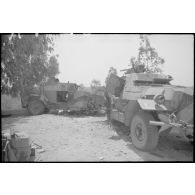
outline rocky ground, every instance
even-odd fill
[[[193,161],[193,146],[175,132],[168,135],[161,135],[158,146],[155,150],[149,153],[138,150],[132,145],[131,140],[128,135],[129,133],[129,129],[116,122],[112,125],[107,122],[105,116],[75,116],[65,115],[45,114],[37,116],[22,115],[18,116],[18,115],[2,118],[2,133],[9,132],[10,128],[16,131],[24,132],[28,134],[36,147],[36,155],[34,161],[98,161],[102,162],[107,161]]]

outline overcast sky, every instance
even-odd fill
[[[75,82],[78,84],[83,84],[86,86],[90,86],[91,80],[96,79],[100,80],[103,85],[110,66],[115,67],[120,75],[123,74],[119,71],[122,69],[128,68],[129,60],[132,56],[137,56],[139,45],[139,35],[113,35],[115,34],[107,35],[93,35],[88,34],[84,35],[76,35],[64,34],[56,38],[55,54],[59,54],[60,73],[58,76],[61,82]],[[174,79],[171,84],[174,84],[188,86],[193,86],[194,73],[193,54],[193,35],[149,35],[151,46],[157,50],[159,56],[165,59],[165,63],[163,65],[163,73],[171,75]]]

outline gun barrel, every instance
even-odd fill
[[[183,124],[177,123],[166,123],[159,121],[149,121],[150,126],[151,125],[158,126],[162,126],[166,125],[172,127],[170,126],[175,127],[179,127],[177,128],[182,127],[180,128],[184,127],[189,128],[193,128],[195,127],[191,124],[181,125]]]
[[[123,70],[119,70],[122,71],[126,71],[130,69],[121,69]]]

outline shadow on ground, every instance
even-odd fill
[[[159,142],[155,150],[154,150],[150,152],[146,152],[139,150],[133,146],[132,142],[131,144],[131,139],[129,135],[130,131],[127,127],[120,123],[114,120],[111,124],[107,121],[101,121],[106,125],[111,125],[113,130],[114,131],[115,131],[117,135],[113,135],[110,139],[117,141],[122,139],[126,142],[126,146],[131,150],[132,150],[137,154],[145,161],[192,161],[193,159],[193,145],[189,142],[181,137],[177,134],[176,133],[164,134],[159,137]]]
[[[1,113],[2,117],[5,118],[11,116],[25,116],[29,115],[29,114],[27,110],[28,109],[19,109],[17,110],[2,110]]]
[[[29,115],[28,114],[25,110],[19,111],[14,110],[14,111],[3,112],[3,114],[1,118],[2,125],[1,126],[1,130],[3,130],[10,129],[14,127],[16,122],[20,121],[20,123],[27,123],[29,119],[28,120]]]

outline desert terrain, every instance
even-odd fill
[[[80,116],[64,114],[62,115],[58,115],[54,113],[46,114],[35,116],[29,116],[24,110],[23,112],[15,114],[11,116],[2,118],[2,133],[8,133],[12,128],[17,132],[21,132],[27,134],[30,138],[32,142],[32,146],[36,149],[36,154],[33,161],[38,162],[44,161],[55,162],[63,161],[66,162],[106,162],[110,161],[115,162],[126,161],[124,162],[153,161],[193,161],[193,145],[190,143],[173,130],[170,134],[162,134],[159,139],[159,143],[156,149],[151,152],[144,152],[137,149],[132,145],[129,135],[129,129],[118,122],[110,123],[107,121],[105,116]]]

